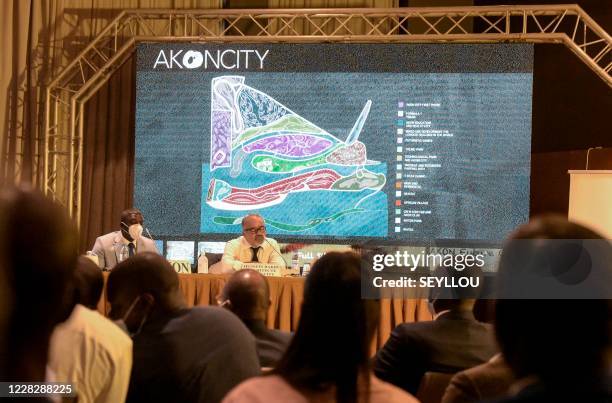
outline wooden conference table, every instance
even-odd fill
[[[287,331],[295,331],[299,322],[300,310],[303,297],[305,277],[267,277],[270,288],[271,303],[267,321],[267,327]],[[380,323],[374,342],[374,349],[379,348],[385,343],[394,327],[401,323],[429,320],[432,319],[427,307],[427,299],[381,299]],[[179,287],[189,307],[196,306],[217,305],[216,299],[226,282],[228,275],[205,274],[179,274]],[[106,298],[106,285],[97,310],[106,315],[111,310]],[[104,273],[105,284],[109,273]]]

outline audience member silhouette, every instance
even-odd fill
[[[402,388],[411,393],[416,393],[425,372],[453,373],[486,362],[496,353],[496,347],[491,326],[477,321],[473,313],[473,308],[482,285],[482,272],[474,267],[459,271],[452,267],[440,267],[435,272],[435,276],[450,278],[464,276],[478,279],[478,286],[473,288],[441,289],[432,289],[429,297],[433,312],[434,320],[429,321],[401,324],[394,329],[389,339],[377,354],[374,371],[379,378]]]
[[[0,190],[0,237],[2,241],[3,269],[10,303],[6,317],[6,328],[5,347],[0,360],[5,367],[1,377],[2,381],[33,382],[42,382],[50,379],[46,371],[50,336],[55,326],[66,319],[72,310],[73,278],[77,256],[77,235],[74,227],[61,207],[47,199],[39,192],[24,186],[17,188],[7,188]]]
[[[77,303],[92,310],[96,310],[102,294],[104,285],[104,281],[102,273],[98,266],[90,259],[81,255],[77,262],[77,269],[74,276],[75,282],[74,293],[75,291],[74,299]]]
[[[219,402],[231,388],[246,379],[261,373],[253,336],[235,315],[219,307],[202,307],[186,308],[179,286],[178,275],[164,258],[155,253],[146,252],[136,255],[118,264],[109,275],[107,293],[111,306],[110,317],[124,322],[133,339],[133,366],[127,398],[127,402]]]
[[[267,328],[265,323],[271,302],[269,286],[265,277],[255,270],[244,269],[232,274],[222,291],[220,301],[221,305],[228,309],[238,316],[255,337],[261,367],[269,368],[274,367],[284,353],[291,339],[291,333]]]
[[[537,300],[497,299],[495,313],[495,326],[496,336],[505,359],[519,381],[512,388],[519,393],[502,402],[611,402],[612,398],[609,369],[610,363],[606,353],[611,348],[610,326],[612,315],[610,299],[575,299]],[[612,271],[612,246],[598,234],[587,228],[568,221],[564,217],[546,216],[534,220],[518,228],[511,236],[504,248],[499,267],[500,290],[504,288],[504,282],[512,278],[517,269],[540,272],[545,269],[561,275],[568,265],[569,251],[574,256],[589,256],[592,261],[605,262],[605,267],[591,267],[592,270]],[[593,242],[597,244],[601,255],[598,259],[591,255]],[[569,249],[565,242],[560,249],[558,240],[576,240]],[[516,261],[524,262],[523,266],[517,268]],[[538,240],[528,243],[524,240]],[[610,287],[609,283],[600,286]]]
[[[94,402],[99,403],[111,403],[125,401],[132,364],[132,342],[128,335],[115,324],[95,310],[101,295],[103,286],[103,277],[100,269],[92,260],[81,256],[78,261],[75,277],[74,300],[75,306],[68,320],[55,328],[50,343],[49,366],[53,371],[58,382],[68,382],[74,385],[78,394],[78,403]]]

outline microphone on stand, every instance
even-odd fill
[[[144,228],[147,233],[148,237],[154,242],[156,242],[156,240],[155,240],[150,232],[146,226],[145,228]],[[159,254],[163,256],[163,244],[162,246],[162,250],[159,250],[156,243],[156,249],[158,250]]]
[[[281,253],[277,250],[276,249],[267,239],[268,238],[264,238],[264,241],[268,243],[270,245],[274,252],[276,252],[281,258],[285,264],[285,268],[289,268],[289,266],[287,263],[287,262]]]
[[[590,147],[587,151],[586,159],[586,163],[585,170],[588,170],[589,162],[589,155],[592,150],[598,150],[604,148],[600,146],[596,147]]]

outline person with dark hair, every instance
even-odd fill
[[[608,354],[611,347],[611,333],[610,326],[612,315],[610,299],[577,299],[571,294],[576,290],[566,284],[567,299],[498,299],[495,308],[495,332],[505,360],[518,380],[511,388],[515,395],[501,401],[508,403],[531,402],[612,402],[612,393],[609,370],[610,366]],[[587,228],[559,216],[544,216],[519,227],[510,237],[504,248],[499,267],[499,281],[498,288],[503,296],[512,291],[514,279],[519,273],[541,275],[545,271],[562,281],[575,276],[571,271],[583,272],[582,262],[587,255],[590,270],[603,270],[608,276],[612,271],[612,246],[598,234]],[[610,283],[598,285],[609,291]],[[594,247],[598,247],[597,256],[593,255]],[[598,291],[593,289],[593,295],[598,295]]]
[[[216,307],[202,307],[186,308],[179,286],[178,275],[164,258],[157,254],[146,252],[135,256],[118,264],[108,277],[107,294],[111,306],[110,318],[124,322],[133,339],[133,365],[128,393],[127,402],[219,402],[231,388],[246,379],[261,373],[253,336],[237,317],[226,310]]]
[[[291,339],[291,334],[273,329],[268,329],[265,323],[268,311],[271,304],[269,286],[264,276],[255,270],[245,269],[233,274],[229,279],[222,291],[220,298],[220,305],[231,311],[238,316],[255,337],[261,367],[271,368],[275,366],[285,351]]]
[[[76,386],[79,402],[111,403],[125,401],[132,364],[132,341],[118,326],[97,312],[96,307],[102,293],[103,281],[102,273],[95,263],[82,255],[78,260],[77,269],[74,276],[75,282],[74,303],[76,304],[68,320],[56,327],[50,342],[49,367],[54,371],[56,381],[71,383]]]
[[[77,235],[76,230],[63,209],[33,189],[22,187],[0,189],[0,238],[2,242],[4,279],[8,282],[6,288],[10,294],[10,305],[6,319],[7,334],[5,338],[5,348],[1,349],[0,361],[4,367],[4,372],[0,374],[0,380],[7,382],[42,382],[49,379],[46,373],[49,342],[54,327],[68,317],[73,307],[73,278],[77,257]]]
[[[235,388],[225,399],[223,403],[254,402],[336,402],[343,403],[363,401],[374,403],[417,402],[413,397],[397,388],[375,378],[369,368],[369,351],[377,324],[380,308],[378,301],[361,299],[361,259],[353,253],[330,252],[316,261],[306,281],[300,321],[296,332],[285,354],[270,375],[249,380]]]
[[[439,267],[435,273],[435,277],[469,277],[478,279],[478,287],[470,288],[443,288],[431,290],[429,300],[434,320],[414,323],[405,323],[396,327],[383,347],[379,350],[375,361],[374,372],[378,377],[411,393],[417,392],[423,376],[427,372],[453,373],[486,362],[497,352],[491,326],[477,321],[473,313],[473,308],[482,285],[482,273],[477,267],[467,268],[461,271],[454,268]]]
[[[84,306],[92,310],[96,310],[101,297],[104,285],[104,282],[102,273],[94,262],[90,259],[81,255],[78,259],[77,269],[75,272],[75,302]]]
[[[120,225],[120,230],[106,234],[97,238],[91,251],[98,257],[98,266],[103,269],[110,270],[119,262],[138,253],[148,252],[159,253],[154,241],[144,236],[143,231],[144,218],[140,210],[133,208],[124,210],[121,214]]]

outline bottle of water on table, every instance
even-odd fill
[[[292,257],[292,260],[291,269],[294,270],[296,269],[299,270],[299,258],[298,253],[294,253]]]

